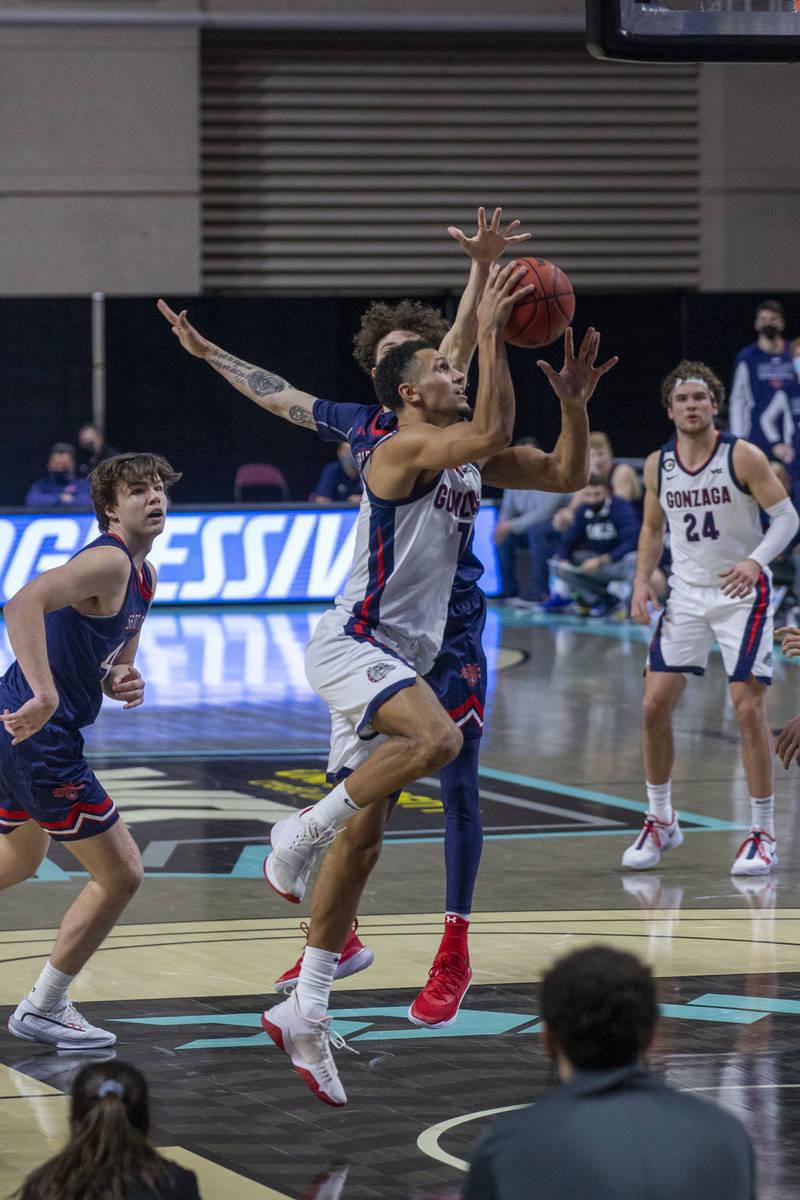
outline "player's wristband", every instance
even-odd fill
[[[763,567],[770,563],[783,551],[794,536],[800,524],[800,518],[791,500],[785,497],[765,510],[770,518],[770,525],[761,542],[748,556],[758,562]]]

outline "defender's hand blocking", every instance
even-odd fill
[[[508,245],[526,240],[531,237],[531,233],[512,234],[512,230],[516,229],[520,223],[519,219],[512,221],[503,230],[499,227],[502,210],[499,206],[495,210],[490,224],[487,228],[485,209],[479,206],[477,216],[478,232],[469,238],[461,229],[454,226],[448,226],[447,231],[455,240],[459,241],[466,253],[476,262],[490,263],[498,259]]]
[[[172,326],[172,331],[178,338],[185,349],[194,356],[205,359],[215,346],[206,339],[188,322],[187,311],[183,310],[180,314],[176,314],[163,299],[158,299],[157,306],[160,312]]]
[[[549,382],[559,399],[566,402],[579,401],[584,407],[592,395],[600,378],[618,362],[618,356],[613,356],[598,367],[594,366],[599,348],[600,333],[592,327],[588,328],[576,356],[574,352],[573,332],[571,326],[566,329],[564,336],[564,365],[558,373],[545,360],[538,360],[537,364],[547,377]]]
[[[12,737],[11,745],[16,745],[32,736],[40,730],[54,714],[58,706],[58,698],[55,703],[34,696],[13,713],[6,709],[0,716],[0,720],[4,725],[7,731]]]

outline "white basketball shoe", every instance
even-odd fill
[[[49,1044],[59,1050],[94,1050],[112,1046],[117,1039],[115,1034],[92,1025],[81,1015],[69,999],[61,1010],[45,1012],[37,1008],[26,994],[8,1021],[8,1030],[18,1039]]]
[[[776,839],[757,828],[753,828],[737,852],[731,871],[732,875],[756,876],[769,874],[773,866],[777,864],[778,860]]]
[[[677,816],[674,812],[672,822],[668,824],[660,821],[651,813],[646,814],[641,832],[634,843],[625,850],[622,857],[622,866],[629,869],[642,870],[651,868],[659,862],[662,852],[680,845],[683,840],[683,834],[680,828]]]
[[[307,808],[300,813],[275,823],[271,829],[270,838],[272,853],[265,859],[264,866],[265,877],[272,888],[285,899],[293,903],[299,903],[303,898],[309,874],[318,855],[329,846],[336,834],[336,829],[319,830],[313,820],[302,820],[311,809]]]
[[[262,1014],[262,1026],[274,1043],[289,1056],[292,1064],[314,1094],[330,1105],[340,1107],[348,1102],[331,1050],[331,1043],[338,1048],[345,1047],[344,1039],[330,1028],[330,1016],[315,1021],[306,1017],[300,1008],[296,990],[292,990],[290,997]]]

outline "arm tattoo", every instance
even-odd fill
[[[210,364],[233,383],[248,389],[254,396],[269,396],[280,392],[289,386],[283,378],[268,371],[253,366],[219,349],[215,349],[209,356],[208,360]]]
[[[299,425],[310,427],[315,427],[316,423],[312,413],[302,405],[297,404],[292,406],[289,410],[288,416],[291,421]]]
[[[286,380],[277,375],[262,369],[255,369],[250,372],[246,381],[255,395],[266,396],[281,392],[288,386]]]

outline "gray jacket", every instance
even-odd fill
[[[536,1103],[498,1120],[480,1136],[474,1149],[463,1194],[464,1200],[717,1200],[755,1200],[754,1157],[750,1139],[739,1120],[715,1104],[667,1086],[655,1075],[634,1066],[608,1071],[580,1071]]]

